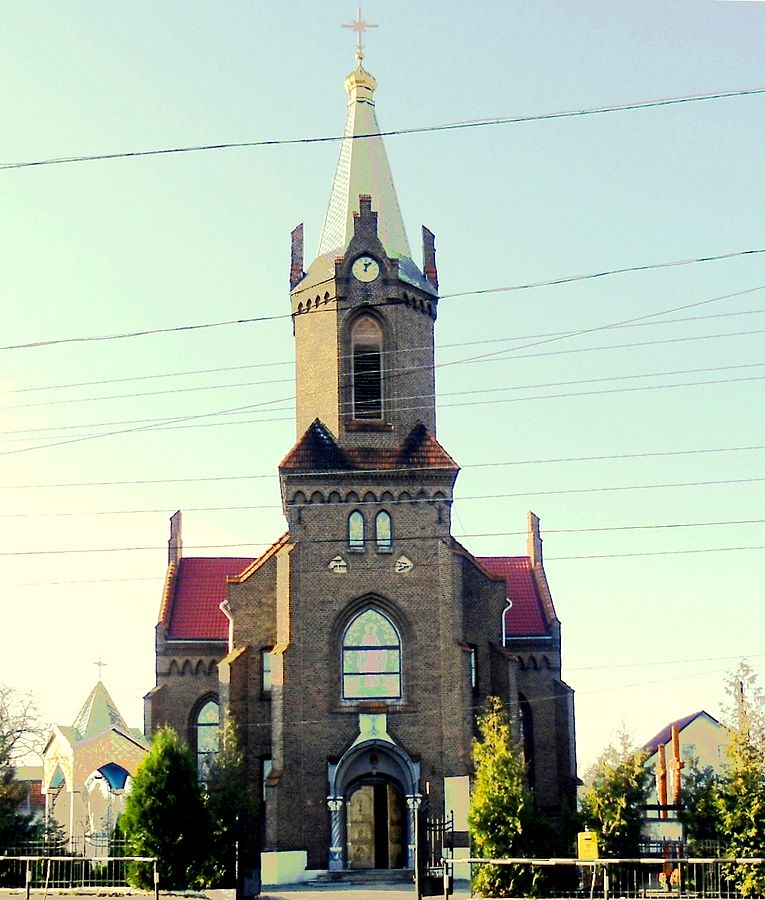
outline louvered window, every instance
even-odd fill
[[[362,316],[355,323],[352,330],[353,392],[353,417],[357,419],[381,419],[383,414],[382,391],[382,334],[379,324],[370,316]]]

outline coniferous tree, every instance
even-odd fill
[[[719,791],[718,798],[722,831],[726,844],[726,855],[736,858],[761,857],[765,840],[765,703],[755,675],[746,663],[741,663],[729,686],[733,702],[730,725],[731,741],[728,750],[729,765]],[[765,897],[765,872],[761,865],[731,865],[728,870],[743,897]]]
[[[160,883],[164,889],[184,889],[202,886],[206,867],[210,830],[209,816],[203,801],[193,757],[188,747],[171,727],[163,727],[154,734],[150,752],[138,769],[120,824],[128,842],[130,855],[158,857]],[[130,883],[145,889],[153,886],[151,867],[147,864],[136,864],[130,868]]]
[[[239,742],[235,726],[231,718],[227,716],[221,735],[220,748],[209,765],[205,776],[204,799],[210,818],[211,834],[208,861],[207,882],[212,885],[234,885],[238,858],[242,869],[255,868],[260,847],[260,800],[247,784],[245,761]]]
[[[534,810],[533,797],[527,783],[526,765],[518,742],[513,738],[510,721],[498,698],[491,697],[486,710],[478,719],[479,738],[473,740],[472,755],[475,770],[468,821],[472,851],[477,857],[492,858],[533,857],[541,825]],[[473,879],[473,891],[477,896],[503,897],[529,895],[538,887],[539,871],[523,865],[511,866],[479,865]]]
[[[630,738],[625,732],[618,736],[618,743],[609,745],[585,777],[586,789],[582,797],[581,806],[582,819],[587,827],[599,834],[599,851],[601,856],[622,857],[633,857],[638,855],[644,809],[647,799],[651,775],[643,766],[648,754],[644,751],[633,747]]]

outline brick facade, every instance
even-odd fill
[[[355,197],[354,233],[341,253],[321,256],[303,274],[302,227],[294,232],[290,285],[296,351],[297,443],[282,462],[279,473],[287,531],[262,557],[226,569],[224,561],[197,562],[193,585],[183,565],[179,518],[174,517],[169,571],[156,638],[157,678],[145,705],[148,731],[167,721],[195,745],[194,712],[212,695],[237,723],[254,784],[268,772],[265,788],[265,849],[306,852],[309,868],[342,868],[357,860],[372,866],[411,863],[412,811],[427,792],[433,810],[443,808],[445,778],[471,774],[470,748],[477,711],[490,695],[500,695],[521,732],[538,807],[553,816],[575,801],[573,693],[561,680],[561,633],[544,574],[537,518],[530,515],[528,557],[477,560],[451,537],[451,508],[458,467],[436,439],[434,356],[437,275],[433,234],[423,230],[424,276],[409,259],[389,254],[378,236],[378,215],[369,196]],[[365,611],[374,609],[389,638],[365,638],[360,649],[347,638],[351,624]],[[374,821],[357,822],[349,800],[364,787],[375,808]],[[358,351],[352,335],[362,316],[379,344]],[[389,515],[393,535],[374,532],[380,511]],[[352,512],[364,517],[363,540],[349,528]],[[371,394],[380,414],[363,410]],[[377,839],[381,828],[388,827],[386,842]]]

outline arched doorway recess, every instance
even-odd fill
[[[329,850],[329,869],[336,870],[347,868],[411,868],[414,863],[414,817],[420,801],[419,788],[419,763],[414,763],[407,754],[389,740],[372,739],[362,741],[352,746],[337,763],[328,765],[329,792],[328,803],[331,814],[331,842]]]

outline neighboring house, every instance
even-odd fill
[[[35,822],[43,819],[45,814],[45,799],[42,792],[43,766],[15,766],[14,771],[14,780],[23,786],[24,791],[18,812]]]
[[[649,805],[676,805],[684,774],[693,767],[702,770],[710,766],[716,773],[722,772],[726,764],[726,753],[730,740],[729,732],[718,720],[705,711],[701,710],[668,724],[644,745],[643,749],[649,754],[644,765],[652,773],[653,781],[648,801]],[[662,817],[661,809],[647,810],[646,819],[646,835],[653,838],[680,838],[680,828],[675,809],[667,810]],[[661,784],[662,746],[664,755],[664,767],[666,771],[666,791],[663,795]]]
[[[680,756],[686,770],[693,765],[700,769],[711,767],[719,774],[726,765],[726,754],[730,739],[728,730],[715,717],[702,710],[668,724],[644,745],[643,749],[649,754],[645,766],[654,772],[658,758],[658,749],[660,744],[666,745],[668,762],[670,756],[672,726],[676,727],[678,733]]]
[[[130,789],[131,778],[149,751],[148,743],[140,731],[128,727],[104,685],[100,680],[90,694],[71,726],[54,725],[43,753],[42,792],[45,798],[46,816],[51,817],[61,826],[71,843],[85,839],[95,846],[106,847],[117,817],[122,811],[125,797]]]
[[[434,236],[424,228],[422,269],[413,261],[375,112],[375,80],[360,64],[344,82],[350,99],[346,130],[317,259],[304,271],[302,225],[293,231],[290,277],[292,322],[296,349],[296,443],[281,462],[278,471],[287,530],[259,559],[183,557],[180,512],[172,517],[168,570],[156,633],[156,684],[146,697],[146,734],[168,722],[189,740],[202,770],[217,745],[219,727],[227,714],[238,724],[252,783],[263,781],[265,820],[264,882],[304,879],[305,869],[400,868],[413,866],[415,814],[425,796],[433,813],[466,807],[476,713],[489,695],[500,695],[522,734],[537,807],[551,818],[574,806],[576,785],[573,692],[561,678],[562,654],[560,627],[545,575],[538,518],[529,514],[526,556],[475,557],[451,535],[451,507],[459,466],[437,440],[434,329],[439,301]]]

